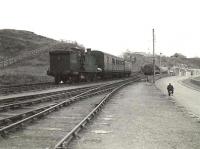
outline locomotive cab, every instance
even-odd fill
[[[47,70],[47,74],[54,77],[55,79],[55,83],[57,84],[61,81],[66,82],[72,79],[74,79],[74,76],[78,77],[77,76],[83,67],[81,59],[82,53],[80,52],[69,50],[71,51],[52,51],[48,54],[50,54],[50,67],[48,71]]]
[[[96,59],[91,54],[91,49],[87,49],[87,52],[86,52],[82,49],[72,49],[68,50],[60,50],[52,51],[48,54],[50,54],[50,67],[48,71],[47,70],[47,74],[54,77],[55,79],[55,83],[57,84],[62,81],[65,83],[67,82],[71,83],[72,82],[87,81],[94,80],[96,77],[97,67],[96,63]]]

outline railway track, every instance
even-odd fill
[[[70,98],[66,99],[66,97],[62,97],[62,100],[57,101],[59,102],[49,104],[36,109],[24,112],[23,113],[0,120],[0,133],[2,137],[9,136],[9,132],[14,132],[20,128],[24,128],[27,124],[27,127],[34,127],[36,130],[38,127],[32,124],[34,122],[40,119],[40,127],[45,124],[49,125],[52,123],[53,126],[49,127],[51,128],[55,127],[55,123],[59,123],[56,125],[63,125],[65,126],[59,126],[62,128],[55,128],[63,131],[62,132],[53,130],[55,132],[55,136],[48,136],[47,142],[44,141],[37,144],[33,145],[33,148],[39,148],[38,146],[40,143],[40,148],[48,148],[47,146],[50,146],[50,148],[65,148],[66,144],[83,128],[94,116],[103,106],[114,93],[123,86],[135,81],[140,80],[140,77],[136,77],[131,80],[127,80],[115,83],[111,83],[100,86],[95,86],[81,91],[80,88],[78,93],[74,96]],[[63,120],[58,118],[60,113],[64,114],[64,117],[69,117],[76,120],[72,126],[76,126],[74,128],[70,126],[70,127],[66,127],[65,123],[69,123],[69,126],[71,122],[71,120],[63,122]],[[34,141],[41,140],[34,136],[31,140],[34,138],[37,139]],[[18,131],[17,135],[21,135],[20,131]],[[75,112],[78,116],[78,117],[74,116]],[[66,135],[66,131],[70,133]],[[40,118],[45,117],[45,120]],[[67,106],[69,108],[62,108]],[[49,145],[48,141],[51,140]],[[88,100],[82,100],[86,98]],[[63,135],[65,137],[62,139]],[[10,139],[5,139],[8,141]],[[54,147],[56,143],[58,144]],[[54,115],[53,117],[52,119],[52,115]],[[48,127],[44,129],[48,129]],[[54,138],[52,141],[52,137]],[[50,123],[49,121],[50,118]]]
[[[63,101],[63,99],[66,100],[66,98],[69,98],[82,93],[93,88],[95,88],[102,85],[93,85],[95,86],[85,87],[79,88],[61,91],[54,92],[42,94],[28,96],[24,96],[16,98],[9,98],[1,101],[0,110],[0,116],[3,117],[6,115],[12,115],[13,111],[14,111],[16,114],[16,109],[20,109],[17,112],[18,113],[19,113],[20,110],[20,113],[13,116],[7,116],[4,118],[0,119],[0,127],[1,129],[3,125],[4,127],[7,125],[25,118],[29,116],[33,115],[42,111],[54,105],[59,102]],[[7,112],[7,111],[11,111],[11,113],[9,114]],[[42,105],[41,104],[41,103],[46,103]],[[40,104],[39,107],[38,109],[38,104]]]
[[[0,94],[3,95],[13,94],[26,92],[29,91],[35,91],[47,89],[51,88],[55,88],[60,87],[67,86],[67,84],[62,84],[56,85],[52,82],[47,82],[43,83],[39,83],[29,84],[13,85],[0,86]]]
[[[0,86],[0,95],[4,95],[15,94],[31,91],[37,91],[53,88],[58,88],[63,87],[70,86],[70,84],[56,84],[52,82],[44,82],[42,83],[35,83],[16,85],[8,85]],[[73,83],[73,85],[81,85],[91,83],[93,82],[81,82],[79,83]],[[103,82],[100,80],[98,81],[96,82]],[[109,81],[108,79],[107,81]]]
[[[58,99],[72,96],[76,95],[84,91],[94,87],[101,86],[99,85],[95,85],[93,86],[86,87],[71,89],[63,90],[59,91],[43,93],[39,94],[28,95],[16,97],[5,98],[1,100],[0,101],[0,111],[5,111],[11,109],[16,109],[24,106],[28,106],[41,103],[44,102],[55,100],[59,100]]]
[[[69,132],[58,142],[57,143],[54,147],[54,149],[66,149],[68,145],[72,139],[78,136],[79,131],[81,131],[87,124],[88,123],[96,116],[94,115],[97,115],[109,100],[112,96],[113,95],[120,89],[125,86],[133,82],[127,82],[118,86],[112,90],[107,94],[106,94],[102,97],[100,101],[92,111],[88,114],[74,127],[73,128],[70,132]]]
[[[29,91],[36,91],[48,89],[53,88],[57,88],[62,87],[69,86],[69,84],[56,84],[52,82],[42,82],[40,83],[31,83],[27,84],[13,85],[6,85],[0,86],[0,95],[5,95],[21,93]],[[89,82],[81,82],[79,83],[74,83],[74,85],[86,84]],[[140,74],[139,72],[137,72],[133,73],[134,77],[136,74],[136,76]],[[102,81],[100,80],[98,81],[96,82],[98,82]],[[108,79],[107,81],[109,81]]]

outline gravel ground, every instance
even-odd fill
[[[173,76],[175,77],[169,77],[161,79],[156,82],[156,85],[162,92],[163,93],[167,95],[167,91],[166,88],[169,82],[171,82],[173,85],[175,89],[174,96],[172,97],[171,98],[175,100],[179,105],[184,107],[188,112],[188,113],[192,114],[196,117],[200,118],[200,91],[196,88],[189,86],[188,88],[188,85],[185,85],[181,82],[186,79],[188,78],[186,77],[179,77]]]
[[[72,142],[69,147],[71,149],[140,149],[200,149],[200,125],[197,120],[192,118],[183,111],[185,110],[178,106],[177,106],[173,99],[160,92],[155,86],[148,83],[139,83],[134,85],[129,86],[123,89],[112,98],[99,115],[89,126],[80,133],[79,137]]]

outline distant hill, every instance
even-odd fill
[[[6,68],[1,68],[0,75],[0,84],[16,84],[31,83],[47,81],[53,81],[53,78],[46,75],[46,72],[49,66],[49,51],[53,50],[66,49],[71,48],[69,47],[79,46],[78,43],[74,42],[62,42],[39,35],[29,31],[18,30],[8,29],[3,29],[5,30],[0,30],[0,62],[3,62],[7,60],[17,59],[18,60],[12,64],[5,67]],[[18,58],[22,57],[19,61]],[[35,53],[37,54],[31,54],[33,53],[31,52]]]
[[[200,69],[200,58],[194,58],[178,57],[168,57],[165,56],[161,57],[162,66],[163,65],[169,67],[173,67],[171,66],[175,65],[179,66],[183,64],[184,65],[188,67],[189,68],[191,68]],[[159,59],[159,57],[156,58]]]
[[[176,53],[176,54],[170,57],[165,56],[161,55],[161,56],[161,60],[159,55],[157,55],[155,57],[155,62],[158,67],[160,64],[160,59],[161,61],[161,65],[166,67],[170,67],[175,66],[173,65],[179,66],[183,64],[188,67],[191,68],[193,68],[200,69],[200,58],[187,58],[184,56],[180,54]],[[125,52],[124,52],[122,57],[129,61],[130,61],[131,58],[131,62],[132,61],[134,65],[133,64],[134,69],[139,70],[141,66],[144,66],[146,64],[152,63],[153,59],[152,55],[147,54],[143,52],[133,52],[127,51]]]

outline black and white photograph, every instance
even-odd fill
[[[0,149],[200,149],[200,22],[199,18],[200,10],[200,1],[196,0],[0,0]]]

